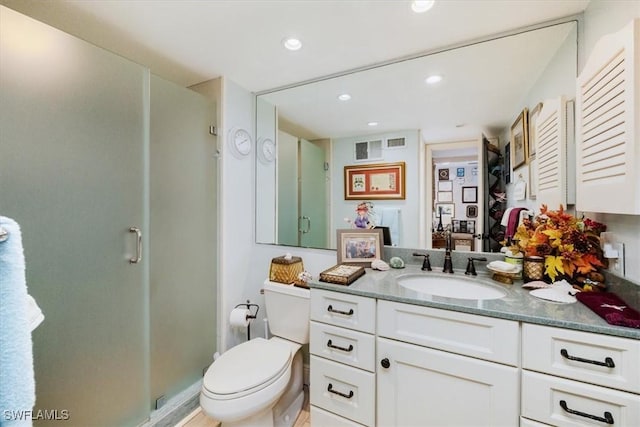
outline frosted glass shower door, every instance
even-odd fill
[[[45,321],[33,332],[37,409],[58,415],[58,420],[37,419],[34,425],[95,426],[137,426],[149,416],[148,345],[148,280],[146,252],[138,264],[129,261],[137,258],[137,237],[129,228],[138,226],[146,240],[148,210],[145,201],[148,147],[148,70],[55,29],[0,6],[0,213],[15,219],[21,225],[25,250],[27,286],[45,314]]]
[[[327,207],[325,173],[324,168],[325,154],[322,148],[304,139],[300,139],[300,161],[301,165],[300,172],[299,190],[300,194],[299,199],[300,203],[299,212],[301,219],[300,246],[304,247],[323,248],[327,247],[328,242],[327,235]]]

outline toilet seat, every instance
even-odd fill
[[[288,372],[292,356],[290,346],[277,340],[267,340],[263,338],[256,338],[234,347],[226,352],[213,363],[206,373],[203,380],[203,392],[210,397],[219,400],[235,399],[253,393],[267,387]]]

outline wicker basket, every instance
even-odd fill
[[[298,276],[304,269],[302,259],[299,257],[291,257],[291,259],[287,259],[283,256],[272,259],[270,268],[269,279],[270,281],[288,284],[292,284],[298,281]]]

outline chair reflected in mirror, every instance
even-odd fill
[[[385,226],[375,226],[374,229],[381,229],[383,232],[383,245],[386,246],[392,246],[392,241],[391,237],[390,228]]]

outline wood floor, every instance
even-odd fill
[[[175,427],[219,427],[221,423],[208,417],[202,412],[201,408],[198,408],[178,423]],[[305,390],[305,401],[304,406],[293,427],[310,427],[310,420],[309,405],[308,392]]]

